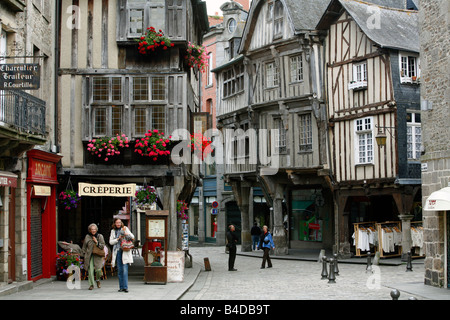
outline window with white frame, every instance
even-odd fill
[[[349,85],[349,90],[359,89],[362,88],[366,88],[367,86],[367,78],[368,80],[367,73],[367,62],[366,61],[362,62],[353,64],[353,76],[352,80]]]
[[[299,115],[299,151],[302,152],[307,152],[312,151],[312,119],[311,114],[302,114],[304,115]]]
[[[275,136],[275,152],[280,153],[278,154],[285,153],[287,149],[286,144],[286,131],[283,122],[281,118],[275,118],[274,121],[274,128],[277,130]]]
[[[276,62],[270,62],[265,64],[266,88],[276,87],[279,85],[278,74],[278,69],[275,63]]]
[[[421,126],[421,114],[418,112],[407,112],[407,158],[414,160],[419,160],[421,156],[422,133]]]
[[[356,164],[369,164],[373,163],[374,152],[373,151],[373,117],[365,117],[367,118],[355,119],[355,133],[356,141],[355,141],[357,149],[356,152]]]
[[[366,62],[362,62],[354,65],[354,71],[353,80],[358,82],[363,81],[367,81],[367,64]]]
[[[289,63],[290,71],[290,81],[291,83],[298,82],[303,80],[303,59],[302,54],[291,57],[290,58],[290,65]]]
[[[400,65],[400,77],[401,83],[411,83],[417,80],[420,76],[420,61],[418,55],[403,53],[399,53]]]

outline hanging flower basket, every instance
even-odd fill
[[[188,218],[187,211],[188,213],[188,206],[186,202],[182,200],[177,200],[177,214],[179,218],[187,220]]]
[[[137,40],[138,44],[138,49],[139,53],[145,55],[157,53],[166,50],[170,47],[173,47],[174,45],[169,38],[165,36],[162,30],[157,30],[153,27],[148,27],[146,34],[142,36]]]
[[[189,42],[188,44],[187,53],[185,57],[185,59],[188,65],[192,68],[197,67],[201,72],[205,72],[207,68],[209,59],[209,54],[205,46],[199,45]]]
[[[129,147],[129,141],[125,134],[120,135],[116,135],[116,137],[106,137],[98,138],[90,140],[87,146],[87,150],[94,156],[99,158],[103,158],[103,160],[107,162],[110,158],[121,153],[121,149]]]
[[[62,191],[59,195],[60,204],[63,206],[65,210],[69,211],[69,210],[77,208],[78,204],[81,199],[81,198],[76,191],[67,189],[69,190]]]
[[[158,129],[148,130],[148,131],[145,135],[145,137],[141,139],[137,139],[135,145],[135,152],[142,156],[150,157],[153,161],[157,161],[158,157],[170,155],[170,151],[167,149],[171,143],[169,139],[164,137],[164,133],[159,131]]]
[[[77,267],[82,268],[82,265],[80,257],[78,254],[71,253],[69,252],[63,251],[59,253],[58,252],[56,259],[56,274],[58,279],[61,280],[66,280],[69,275],[68,271],[66,270],[72,265]]]
[[[148,186],[136,191],[134,200],[136,204],[139,208],[150,207],[154,202],[155,204],[156,200],[157,196],[156,191],[153,187],[149,186]]]
[[[191,135],[191,142],[189,146],[191,148],[191,152],[195,154],[202,160],[204,160],[211,152],[212,154],[212,149],[211,147],[212,141],[209,140],[204,136],[200,133],[196,133]]]

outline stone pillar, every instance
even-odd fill
[[[411,249],[412,242],[411,235],[411,220],[412,220],[414,216],[412,215],[406,214],[402,214],[404,215],[399,215],[400,220],[401,218],[402,224],[402,251],[401,260],[403,261],[407,261],[408,257],[408,253]]]
[[[250,229],[249,207],[250,187],[245,186],[241,186],[241,196],[240,203],[239,207],[241,211],[241,252],[252,252],[251,244],[252,245]]]
[[[272,233],[275,246],[274,255],[288,255],[288,246],[285,233],[285,229],[283,223],[283,213],[282,202],[284,198],[284,189],[282,185],[276,184],[275,188],[275,192],[273,202],[273,229]]]

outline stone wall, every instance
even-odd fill
[[[450,179],[450,153],[449,149],[450,133],[450,128],[448,124],[450,113],[450,89],[449,85],[450,71],[450,4],[448,0],[428,0],[421,2],[420,12],[421,34],[421,81],[422,139],[424,150],[421,161],[424,166],[422,170],[422,200],[423,204],[431,193],[449,185]],[[423,215],[424,221],[424,243],[426,256],[425,263],[425,284],[441,287],[447,283],[445,267],[446,263],[445,241],[447,241],[446,232],[446,212],[440,212],[424,211]]]

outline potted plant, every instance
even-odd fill
[[[212,152],[212,148],[211,147],[212,141],[209,140],[204,136],[200,133],[196,133],[191,135],[191,140],[190,144],[191,152],[192,152],[198,156],[201,160],[203,160]]]
[[[64,209],[69,211],[69,210],[77,208],[78,204],[81,199],[77,192],[73,190],[68,189],[63,191],[59,194],[60,205],[64,206]]]
[[[174,45],[169,38],[165,36],[163,30],[157,30],[153,27],[148,27],[146,33],[137,40],[138,44],[138,52],[144,55],[150,54],[157,53],[162,50],[166,50],[170,47],[173,47]]]
[[[77,267],[81,269],[82,265],[81,260],[79,255],[74,253],[63,251],[59,253],[58,252],[56,259],[56,271],[57,279],[60,280],[67,280],[69,273],[67,269],[72,265]]]
[[[103,158],[103,160],[107,162],[110,158],[121,153],[121,149],[129,147],[129,141],[125,134],[120,134],[122,135],[117,134],[116,137],[105,137],[97,138],[90,140],[87,146],[87,150],[94,156],[96,156],[99,158]]]
[[[182,200],[177,200],[177,213],[178,217],[182,219],[183,220],[187,220],[188,218],[187,212],[189,208],[186,202]]]
[[[137,206],[141,208],[144,207],[148,207],[152,205],[156,200],[157,196],[156,191],[153,187],[149,186],[144,187],[140,189],[141,190],[136,191],[134,200]]]
[[[151,158],[154,161],[158,160],[158,157],[162,156],[166,156],[170,154],[170,150],[167,150],[171,142],[169,139],[171,138],[167,139],[164,137],[164,133],[159,131],[158,129],[149,130],[145,135],[145,137],[141,139],[137,139],[135,145],[135,152],[142,156],[146,156]]]
[[[209,55],[207,51],[206,47],[189,42],[188,45],[187,52],[185,58],[186,61],[191,68],[197,67],[201,72],[205,72],[208,65]]]

